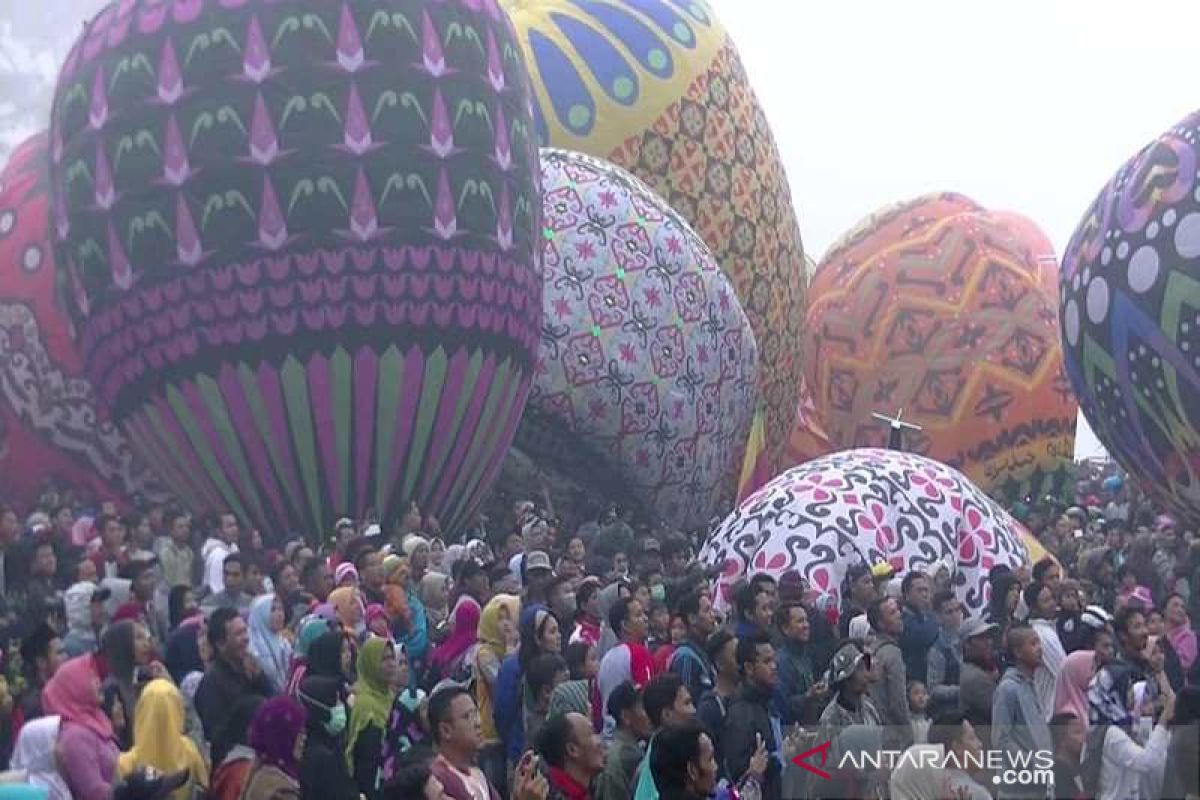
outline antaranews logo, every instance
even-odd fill
[[[842,753],[835,764],[829,765],[832,741],[826,741],[796,755],[792,760],[793,764],[825,780],[831,780],[832,774],[826,769],[849,770],[864,772],[883,770],[891,772],[906,766],[917,769],[951,769],[969,773],[991,772],[992,783],[998,786],[1052,786],[1054,760],[1052,752],[1039,750],[1022,753],[994,750],[965,753],[946,751],[939,745],[922,745],[903,750],[849,751]]]

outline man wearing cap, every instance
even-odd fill
[[[538,604],[549,606],[548,590],[554,577],[552,566],[548,554],[542,551],[532,551],[525,556],[522,571],[523,590],[522,607],[526,608],[531,605]]]
[[[964,622],[960,630],[963,656],[959,685],[959,704],[968,720],[981,734],[991,725],[992,701],[998,681],[998,673],[995,661],[994,639],[998,626],[979,617]]]
[[[845,752],[858,750],[855,733],[868,729],[877,733],[882,725],[881,717],[868,695],[872,674],[872,659],[853,641],[842,645],[833,656],[826,679],[834,695],[820,716],[816,742],[820,745],[830,743],[825,762],[827,766],[836,767]],[[866,793],[835,791],[824,796],[835,797],[868,797]],[[821,796],[822,783],[814,782],[812,796]]]
[[[106,587],[99,587],[91,581],[81,581],[68,588],[64,596],[64,604],[68,627],[68,631],[63,640],[63,648],[67,657],[71,658],[95,652],[98,648],[99,634],[107,623],[106,604],[111,595],[111,590]]]

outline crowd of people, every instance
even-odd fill
[[[665,800],[895,797],[904,800],[983,800],[991,797],[1144,800],[1200,797],[1200,662],[1193,620],[1200,605],[1200,539],[1112,481],[1081,490],[1079,507],[1046,501],[1013,509],[1052,554],[1026,567],[992,569],[985,612],[967,618],[953,558],[896,574],[889,564],[850,560],[838,602],[815,592],[798,573],[746,575],[730,598],[713,598],[712,575],[695,562],[695,538],[637,527],[614,512],[566,525],[530,501],[516,502],[495,536],[446,542],[437,521],[413,505],[394,526],[342,518],[323,541],[276,541],[229,513],[198,516],[165,504],[133,511],[56,500],[34,510],[0,506],[0,610],[6,630],[0,698],[0,796],[134,800],[140,798],[371,800]],[[1045,754],[1045,766],[1008,773],[984,754],[1028,764],[1033,753]],[[850,755],[902,753],[900,760],[869,764]]]

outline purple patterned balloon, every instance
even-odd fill
[[[757,353],[754,336],[736,295],[707,247],[677,213],[640,181],[618,167],[579,153],[542,149],[546,254],[542,345],[533,391],[516,443],[540,463],[556,465],[607,498],[622,497],[640,506],[648,516],[683,529],[703,525],[734,492],[734,481],[756,401]]]
[[[80,326],[85,365],[101,397],[136,447],[180,496],[196,508],[233,509],[246,520],[277,530],[321,531],[341,514],[394,516],[414,500],[452,529],[466,520],[493,479],[516,427],[531,381],[541,316],[541,197],[528,76],[509,21],[494,1],[375,0],[311,3],[258,0],[120,0],[88,24],[62,71],[52,112],[52,188],[61,284]]]
[[[957,470],[919,455],[884,449],[858,449],[834,453],[791,468],[746,499],[708,538],[698,557],[701,564],[722,569],[717,585],[717,606],[729,606],[733,586],[748,574],[766,573],[777,577],[796,571],[827,602],[839,606],[843,579],[850,564],[888,562],[899,572],[916,568],[931,573],[944,563],[951,569],[953,588],[970,616],[981,612],[987,600],[987,575],[994,565],[1014,567],[1029,560],[1020,524]]]

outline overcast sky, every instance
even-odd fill
[[[1200,105],[1196,84],[1200,4],[1173,0],[1118,1],[1016,0],[1000,3],[924,0],[897,2],[794,2],[790,0],[711,0],[735,39],[782,151],[808,252],[818,261],[832,242],[866,214],[886,204],[932,191],[957,190],[989,208],[1018,210],[1043,226],[1061,255],[1077,223],[1100,188],[1131,154]],[[1077,455],[1099,454],[1101,447],[1085,423],[1077,437]]]
[[[884,205],[931,191],[956,190],[990,208],[1018,210],[1041,224],[1061,253],[1090,200],[1121,163],[1149,140],[1200,105],[1200,88],[1195,90],[1200,4],[1175,0],[1011,0],[1001,3],[925,0],[846,2],[783,0],[709,0],[735,38],[783,154],[807,250],[818,261],[828,246],[864,215]],[[77,0],[78,19],[52,22],[64,32],[62,53],[85,16],[101,6],[96,0]],[[21,39],[21,25],[36,3],[19,15],[12,12],[23,0],[0,0],[0,17],[11,19],[13,39]],[[1090,431],[1081,430],[1076,451],[1086,455],[1100,450]]]

